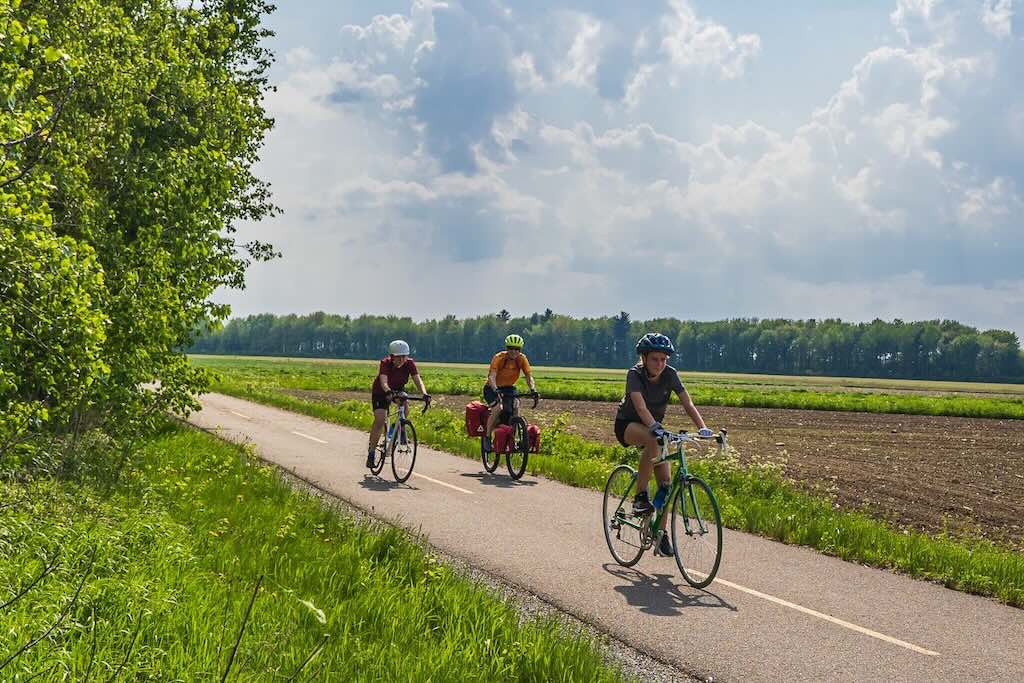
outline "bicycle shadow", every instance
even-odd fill
[[[366,489],[374,491],[389,491],[399,489],[415,489],[415,487],[383,478],[372,474],[364,474],[363,479],[358,482],[360,486]]]
[[[533,480],[514,480],[509,476],[483,472],[462,472],[460,476],[473,478],[479,481],[481,484],[501,488],[511,488],[527,486],[534,486],[538,483]]]
[[[622,595],[629,605],[640,608],[641,612],[657,616],[676,616],[682,614],[682,610],[695,607],[712,608],[724,608],[734,612],[738,609],[716,594],[706,589],[693,589],[694,593],[684,593],[673,581],[673,575],[666,573],[656,573],[649,575],[632,568],[623,567],[617,564],[605,563],[601,567],[613,576],[628,581],[629,585],[616,586],[614,590]],[[668,557],[663,559],[671,561]]]

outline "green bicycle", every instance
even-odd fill
[[[632,500],[636,493],[637,470],[628,465],[619,465],[610,474],[604,490],[603,507],[603,523],[605,539],[612,556],[618,564],[629,567],[636,564],[647,549],[658,547],[661,539],[663,519],[671,507],[671,541],[677,565],[687,583],[696,588],[704,588],[714,580],[720,564],[722,551],[722,526],[718,503],[709,485],[701,479],[688,472],[685,454],[686,444],[705,446],[714,440],[720,450],[726,446],[726,430],[722,429],[717,435],[702,437],[686,433],[665,432],[659,439],[661,454],[655,464],[675,458],[679,464],[663,506],[654,513],[641,516],[633,514]]]

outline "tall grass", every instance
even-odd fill
[[[395,681],[459,680],[476,681],[616,681],[621,675],[605,665],[591,640],[571,635],[551,619],[522,622],[518,611],[455,573],[395,528],[358,522],[283,484],[270,469],[242,456],[239,449],[199,432],[173,427],[143,449],[130,476],[106,499],[97,483],[38,479],[30,484],[0,484],[0,680],[108,680],[220,680],[230,663],[230,680],[289,680],[301,670],[296,680]]]
[[[993,398],[960,395],[938,396],[763,387],[755,388],[737,388],[722,382],[707,383],[697,382],[688,383],[688,390],[699,405],[759,408],[773,408],[1011,419],[1024,419],[1024,399],[1011,397]],[[369,391],[375,370],[373,365],[333,364],[311,361],[207,358],[195,357],[193,363],[214,369],[232,381],[294,389],[319,390]],[[557,373],[550,376],[538,375],[538,385],[545,398],[592,401],[617,401],[622,399],[625,379],[608,377],[572,377]],[[475,396],[481,392],[485,376],[482,370],[454,368],[433,368],[423,373],[432,393]]]
[[[801,492],[783,478],[779,467],[765,462],[741,467],[734,453],[691,461],[691,471],[707,480],[717,494],[726,526],[792,544],[806,545],[828,554],[938,582],[957,590],[994,597],[1013,606],[1024,607],[1024,555],[983,541],[972,542],[893,528],[862,513],[834,508],[831,501]],[[577,486],[602,489],[612,465],[636,459],[628,449],[591,442],[563,430],[564,418],[560,418],[542,437],[542,453],[530,457],[528,471]],[[372,420],[367,401],[344,401],[337,404],[300,399],[275,389],[222,381],[217,387],[218,391],[365,430]],[[450,410],[434,409],[414,418],[420,440],[447,451],[478,459],[480,440],[464,435],[463,416]]]

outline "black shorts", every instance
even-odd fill
[[[492,406],[498,402],[500,398],[505,398],[510,397],[515,394],[516,391],[514,386],[502,387],[498,387],[497,391],[490,386],[490,384],[485,383],[483,390],[483,394],[484,400],[487,405]]]
[[[625,431],[628,425],[632,423],[643,424],[642,422],[636,420],[616,419],[614,423],[614,432],[617,439],[620,444],[625,447],[631,447],[624,439]]]
[[[387,410],[389,406],[389,402],[385,394],[379,394],[371,393],[371,403],[374,410],[382,409],[383,410]]]

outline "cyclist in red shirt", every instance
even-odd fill
[[[419,374],[414,361],[410,356],[410,346],[403,340],[394,340],[389,345],[389,355],[380,361],[379,370],[371,390],[371,400],[374,416],[374,421],[370,432],[366,466],[373,467],[374,451],[381,435],[386,419],[389,402],[393,400],[396,393],[402,390],[410,377],[426,400],[430,397]]]

